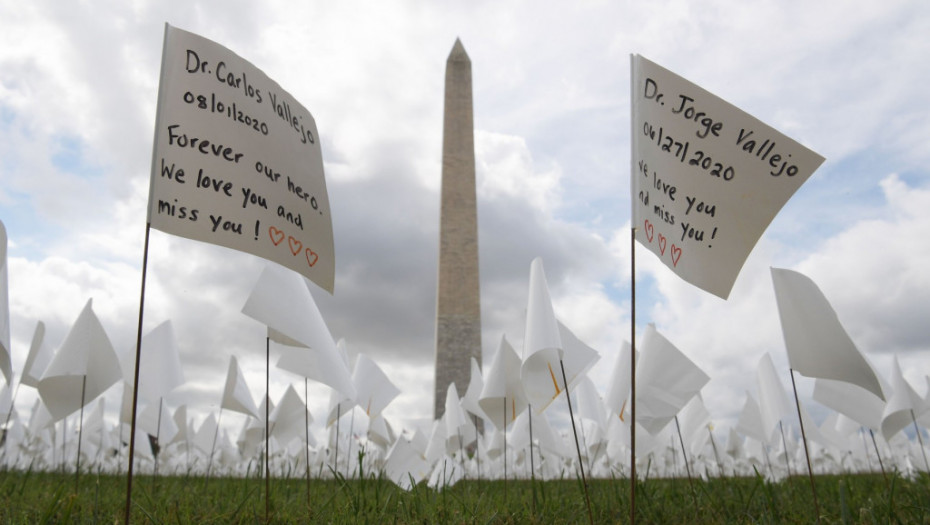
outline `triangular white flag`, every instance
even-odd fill
[[[305,279],[296,273],[273,265],[267,265],[259,278],[242,310],[247,315],[286,337],[278,340],[293,340],[306,347],[283,353],[278,367],[331,386],[350,397],[356,396],[349,372],[338,353],[335,342],[307,286]]]
[[[79,409],[82,405],[90,402],[122,378],[117,355],[103,327],[92,310],[92,299],[88,301],[49,365],[38,385],[39,394],[56,422]]]
[[[259,418],[259,410],[255,403],[235,356],[231,356],[225,385],[222,399],[221,408],[239,412],[251,416],[255,418]]]
[[[881,399],[885,398],[878,378],[840,323],[836,313],[824,295],[812,280],[799,272],[783,269],[771,268],[777,305],[790,366],[794,370],[807,377],[831,379],[855,384],[873,393]]]

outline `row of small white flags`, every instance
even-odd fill
[[[335,404],[347,413],[356,405],[371,419],[367,440],[370,472],[381,471],[403,487],[432,475],[432,484],[440,487],[464,476],[474,477],[527,476],[529,453],[538,458],[537,472],[542,477],[569,474],[574,467],[570,444],[549,422],[546,408],[566,389],[555,368],[563,359],[567,369],[578,370],[569,381],[585,442],[583,456],[597,475],[623,474],[629,442],[628,381],[629,346],[624,346],[606,396],[600,396],[585,373],[599,357],[551,315],[548,291],[540,259],[531,265],[531,300],[537,304],[527,309],[527,330],[553,337],[535,348],[558,348],[549,361],[523,361],[504,337],[483,378],[475,362],[470,385],[462,399],[452,384],[446,397],[446,416],[435,423],[428,436],[418,433],[397,437],[380,414],[399,391],[370,359],[361,354],[347,383],[355,393],[333,389]],[[751,474],[753,465],[776,479],[799,467],[796,434],[779,427],[792,421],[789,401],[768,354],[762,357],[757,368],[758,404],[749,394],[736,429],[747,438],[731,433],[719,452],[710,426],[710,416],[698,393],[710,378],[650,324],[642,337],[637,368],[638,463],[653,468],[652,475],[680,475],[679,449],[672,428],[679,427],[690,462],[703,476],[724,473]],[[905,472],[923,467],[901,431],[915,418],[928,417],[930,404],[905,381],[896,362],[890,383],[884,385],[855,347],[834,344],[848,339],[827,302],[810,280],[794,272],[773,271],[795,284],[794,288],[777,285],[779,302],[791,297],[820,307],[804,311],[804,316],[834,334],[817,339],[820,346],[844,349],[828,355],[838,370],[851,369],[864,362],[882,397],[851,381],[817,378],[813,399],[838,411],[819,427],[802,411],[810,439],[820,445],[820,468],[865,470],[874,456],[853,438],[861,427],[879,432],[881,455]],[[150,366],[160,374],[144,377],[138,388],[145,405],[138,428],[159,439],[161,460],[166,469],[203,468],[214,460],[224,473],[237,473],[262,447],[265,406],[256,404],[235,358],[231,359],[220,407],[248,416],[234,447],[212,414],[195,431],[183,405],[171,415],[160,401],[184,380],[170,323],[165,322],[146,334],[143,344],[152,356],[167,356]],[[46,468],[56,467],[53,424],[80,409],[83,390],[85,405],[122,377],[118,361],[89,301],[37,382],[41,398],[26,427],[10,433],[6,446],[19,448],[5,457],[22,465],[44,456]],[[331,441],[321,448],[306,438],[306,426],[311,420],[304,401],[290,386],[269,415],[275,462],[289,467],[335,465]],[[243,310],[264,319],[261,297],[287,298],[286,314],[302,304],[303,314],[292,317],[307,320],[319,314],[303,278],[271,266],[264,271]],[[319,316],[312,324],[325,331],[323,340],[314,343],[335,353],[331,359],[321,358],[316,346],[297,350],[300,324],[291,325],[272,314],[276,336],[304,355],[298,376],[326,377],[339,385],[348,363]],[[101,402],[79,424],[88,437],[84,461],[106,463],[112,454],[101,455],[102,450],[121,451],[125,436],[108,435]],[[27,361],[34,366],[48,356],[40,322]],[[789,361],[798,372],[817,377],[806,362],[796,360],[796,343],[789,344]],[[542,409],[530,410],[527,383],[533,383]],[[491,424],[485,436],[478,436],[471,421],[477,416]],[[143,448],[143,461],[153,461],[157,452]],[[36,370],[25,370],[22,380],[34,382]],[[351,455],[344,452],[343,463],[354,474]],[[794,342],[793,328],[786,323],[786,339]],[[313,367],[338,366],[328,375]],[[286,350],[278,366],[294,358]],[[191,447],[201,463],[192,466]],[[534,445],[530,451],[530,418]],[[329,428],[337,416],[329,413]],[[98,363],[91,368],[79,360]]]

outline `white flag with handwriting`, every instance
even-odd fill
[[[287,92],[254,65],[215,42],[166,24],[149,195],[148,220],[152,227],[168,233],[250,253],[278,263],[299,273],[332,294],[334,282],[334,259],[332,222],[324,174],[319,136],[313,116]]]
[[[746,259],[759,238],[783,205],[823,162],[822,157],[734,106],[685,79],[638,55],[632,57],[632,129],[631,184],[632,218],[636,239],[683,279],[721,298],[727,298]]]

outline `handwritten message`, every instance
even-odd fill
[[[317,129],[312,115],[289,94],[256,67],[219,44],[176,28],[166,25],[147,220],[152,227],[168,233],[250,253],[278,263],[300,273],[332,294],[334,282],[334,262],[332,225]]]
[[[743,264],[759,238],[777,213],[794,193],[824,161],[822,157],[711,93],[638,55],[632,56],[632,168],[631,178],[632,218],[638,241],[659,257],[662,262],[685,280],[721,298],[727,298]]]

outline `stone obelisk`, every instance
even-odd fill
[[[457,39],[447,59],[445,85],[442,164],[438,286],[436,329],[436,367],[434,401],[434,415],[437,420],[444,414],[446,393],[450,383],[455,383],[459,396],[464,395],[470,376],[470,358],[474,356],[481,365],[481,340],[477,221],[471,63],[462,43]]]

